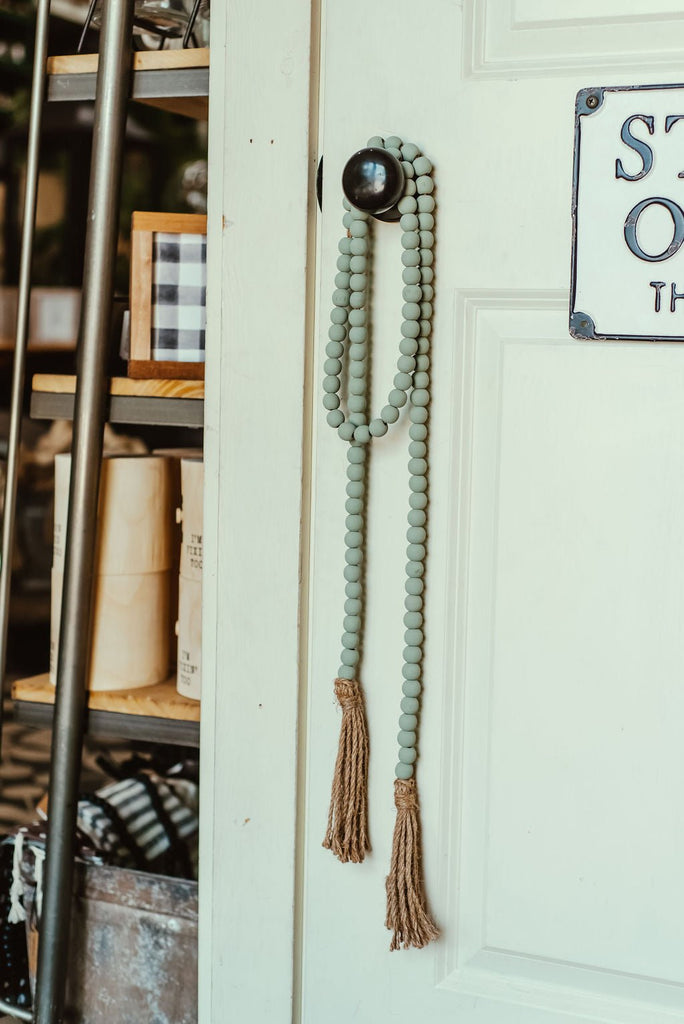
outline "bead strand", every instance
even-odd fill
[[[410,313],[418,327],[409,414],[409,505],[406,555],[405,639],[401,709],[397,739],[399,750],[395,774],[398,779],[407,780],[413,777],[417,755],[424,634],[423,630],[424,582],[427,537],[428,473],[429,359],[433,290],[433,258],[434,234],[432,165],[428,159],[416,154],[415,147],[404,147],[402,154],[405,159],[411,158],[416,176],[416,194],[405,196],[399,203],[400,225],[404,233],[402,241],[410,242],[418,252],[417,274],[404,267],[404,314]]]
[[[347,451],[347,485],[345,553],[345,613],[343,626],[341,662],[338,673],[339,678],[352,680],[358,677],[362,638],[364,529],[367,447],[361,440],[370,440],[362,433],[366,428],[367,350],[366,305],[367,288],[366,261],[370,240],[369,226],[367,215],[350,207],[342,220],[350,235],[349,271],[346,282],[349,308],[347,333],[348,347],[348,398],[349,420],[339,424],[338,432],[343,439],[350,442]]]

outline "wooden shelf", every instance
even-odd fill
[[[134,52],[133,65],[132,98],[169,111],[205,121],[208,116],[209,48],[194,48],[156,51]],[[74,101],[93,100],[95,96],[95,84],[98,62],[98,54],[81,54],[49,58],[47,63],[48,81],[48,101]]]
[[[200,703],[181,696],[176,689],[176,680],[174,676],[161,684],[137,689],[105,692],[92,692],[89,696],[86,727],[89,734],[97,736],[113,736],[135,740],[191,746],[199,746]],[[47,673],[15,681],[12,687],[15,720],[39,728],[51,728],[54,707],[55,691]]]
[[[204,382],[200,380],[187,380],[112,378],[110,382],[108,420],[115,423],[139,424],[201,428],[203,424],[204,406]],[[72,419],[76,384],[76,377],[72,375],[35,374],[33,378],[30,411],[32,417],[38,419]]]

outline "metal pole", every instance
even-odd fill
[[[22,1021],[33,1022],[33,1016],[32,1012],[24,1010],[0,1000],[0,1013]]]
[[[119,219],[119,205],[127,102],[130,90],[130,74],[133,0],[105,0],[98,70],[79,347],[68,521],[50,777],[47,854],[40,934],[36,1002],[36,1024],[60,1024],[65,997],[73,884],[74,839],[91,635],[91,621],[98,496],[106,396],[106,373]]]
[[[35,35],[35,50],[30,111],[25,193],[22,232],[15,349],[13,370],[10,419],[3,516],[0,576],[0,691],[5,677],[16,500],[19,462],[29,318],[31,269],[38,182],[40,142],[45,86],[49,15],[49,0],[38,0]],[[2,701],[0,692],[0,748],[2,732]]]

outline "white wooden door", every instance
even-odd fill
[[[421,5],[403,0],[324,2],[320,150],[325,156],[316,373],[320,381],[341,219],[340,173],[347,158],[371,136],[395,134],[418,145],[434,161],[438,203],[426,649],[418,774],[424,833],[424,870],[428,897],[443,938],[421,951],[389,953],[383,899],[394,816],[392,789],[401,680],[407,431],[401,429],[374,445],[371,464],[367,624],[362,673],[371,735],[370,803],[372,852],[361,866],[341,865],[322,846],[339,720],[332,693],[342,623],[345,447],[326,424],[318,387],[314,414],[306,788],[301,951],[301,1019],[305,1024],[406,1021],[470,1024],[568,1024],[575,1021],[652,1024],[684,1020],[684,346],[576,342],[567,334],[574,96],[582,86],[681,81],[684,76],[684,10],[677,0],[435,0]],[[374,405],[383,404],[396,355],[401,307],[399,228],[380,224],[376,232]]]

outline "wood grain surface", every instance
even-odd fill
[[[204,380],[158,379],[137,379],[117,377],[110,380],[109,395],[139,397],[204,399]],[[32,377],[32,389],[36,392],[59,394],[75,394],[76,375],[37,374]]]
[[[94,710],[186,721],[200,721],[200,702],[187,699],[179,694],[176,689],[175,675],[162,683],[141,689],[110,692],[90,692],[88,707]],[[44,674],[15,681],[12,687],[12,696],[15,701],[27,701],[46,704],[55,703],[55,688],[50,685],[48,674]]]

